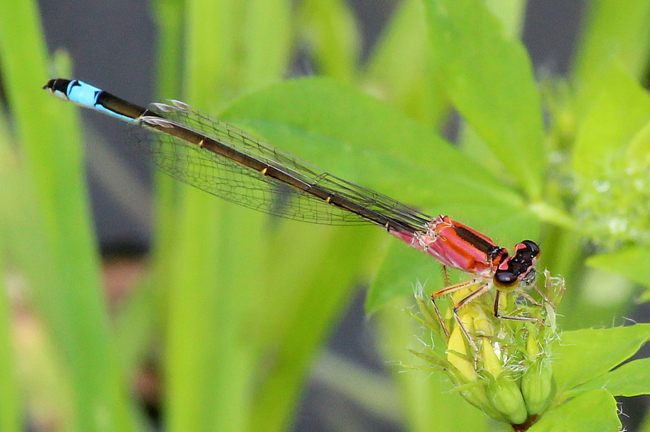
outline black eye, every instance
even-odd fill
[[[495,285],[499,288],[510,288],[518,283],[518,279],[516,274],[510,271],[506,270],[496,270],[493,281]]]
[[[521,242],[526,245],[526,246],[529,250],[532,256],[534,257],[538,255],[540,251],[539,247],[535,242],[528,240]]]

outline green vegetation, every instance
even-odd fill
[[[420,282],[428,294],[443,286],[438,264],[430,257],[409,248],[377,229],[317,226],[282,220],[269,225],[269,217],[226,202],[156,175],[155,240],[148,276],[112,317],[102,286],[100,259],[90,217],[80,123],[75,109],[40,90],[52,74],[73,78],[66,54],[48,57],[35,1],[0,1],[0,63],[9,116],[0,118],[0,289],[0,426],[6,432],[24,431],[25,413],[34,424],[69,431],[146,431],[149,422],[131,396],[132,378],[146,360],[159,355],[163,378],[163,416],[166,431],[288,431],[305,383],[323,342],[360,282],[371,282],[366,308],[378,326],[383,354],[395,375],[391,384],[335,360],[326,379],[364,407],[416,431],[504,430],[534,414],[533,432],[619,430],[615,397],[650,393],[647,360],[636,360],[614,369],[637,351],[650,335],[647,324],[596,330],[629,312],[639,295],[634,284],[650,285],[650,98],[644,87],[650,52],[650,2],[639,0],[594,0],[584,23],[573,70],[566,80],[547,75],[536,81],[527,52],[518,38],[525,1],[406,0],[400,4],[366,62],[360,63],[358,22],[344,0],[291,2],[279,0],[157,0],[152,5],[159,30],[157,94],[186,101],[332,173],[415,206],[432,215],[448,214],[509,247],[524,238],[540,242],[542,253],[538,267],[565,279],[566,289],[551,336],[516,340],[521,369],[506,381],[500,376],[512,366],[486,345],[479,367],[490,374],[467,375],[456,391],[442,373],[429,378],[432,357],[426,354],[429,330],[401,310],[414,306],[413,289]],[[316,65],[316,77],[283,80],[299,46]],[[440,133],[453,108],[462,116],[457,146],[445,141]],[[22,314],[29,316],[31,332],[16,334]],[[500,422],[492,421],[460,396],[480,392],[471,402]],[[438,369],[446,369],[447,353],[437,353]],[[541,363],[552,366],[553,376],[544,375]],[[333,411],[332,425],[346,422]],[[414,370],[401,374],[397,362]]]

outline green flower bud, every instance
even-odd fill
[[[501,363],[501,359],[497,356],[492,345],[489,340],[483,342],[481,348],[482,352],[483,368],[485,371],[489,372],[492,377],[496,377],[500,376],[503,372],[503,368]]]
[[[526,421],[528,414],[522,394],[516,381],[507,373],[503,373],[495,379],[489,379],[487,390],[488,397],[493,407],[498,411],[512,424],[521,424]]]
[[[524,398],[529,415],[542,413],[545,408],[546,409],[552,398],[554,391],[554,386],[552,374],[552,368],[551,361],[546,358],[535,361],[524,373],[521,383],[521,392]]]
[[[526,349],[528,354],[528,358],[534,359],[540,353],[539,345],[533,335],[536,335],[538,333],[534,327],[528,323],[527,327],[529,330],[529,336],[526,343]]]
[[[476,407],[490,417],[495,420],[507,423],[509,420],[493,407],[487,396],[486,390],[486,386],[481,383],[466,389],[460,392],[461,396],[468,402]]]

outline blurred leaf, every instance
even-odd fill
[[[482,227],[496,227],[494,232],[503,235],[501,240],[536,238],[538,226],[535,216],[523,206],[519,198],[497,182],[475,163],[422,126],[393,109],[365,95],[324,79],[302,79],[277,84],[248,95],[239,100],[224,113],[226,118],[251,127],[267,139],[309,161],[317,161],[319,167],[356,183],[373,188],[410,204],[419,204],[472,221],[482,221]],[[381,269],[380,285],[373,287],[369,308],[373,309],[398,292],[409,292],[413,283],[430,270],[430,264],[420,268],[419,263],[432,258],[425,256],[413,261],[390,257],[387,265],[395,266],[394,270]],[[405,265],[423,269],[414,273],[399,271],[396,267]],[[405,283],[407,277],[412,283]],[[318,104],[310,103],[318,99]]]
[[[381,265],[368,291],[365,307],[367,314],[374,313],[395,297],[407,297],[414,292],[418,283],[422,284],[425,290],[432,292],[441,287],[442,271],[440,264],[431,256],[402,244],[392,244],[397,242],[391,241],[391,247]]]
[[[503,209],[521,209],[522,199],[498,182],[475,163],[426,128],[386,105],[357,91],[325,79],[300,79],[273,85],[239,99],[224,114],[224,118],[252,128],[273,143],[307,161],[314,162],[321,168],[345,179],[371,188],[409,204],[427,208],[443,208],[442,203],[454,202],[464,207],[464,214],[475,214],[479,217],[486,217],[485,210],[494,209],[496,203]]]
[[[529,432],[554,432],[558,431],[587,432],[599,431],[606,432],[621,431],[621,425],[618,415],[618,404],[612,395],[605,390],[599,389],[584,393],[545,413],[538,423],[529,428]]]
[[[650,98],[645,90],[619,65],[610,66],[599,77],[599,92],[595,99],[590,101],[590,106],[581,123],[577,135],[572,157],[572,167],[576,173],[588,181],[596,177],[599,170],[610,160],[619,156],[616,151],[628,145],[633,138],[650,120]]]
[[[243,16],[245,20],[245,31],[243,45],[244,54],[242,76],[242,81],[244,88],[252,88],[275,81],[282,77],[287,69],[290,58],[291,44],[291,28],[290,24],[291,14],[291,2],[287,0],[251,0],[246,2],[246,11]]]
[[[167,427],[170,431],[245,430],[248,419],[246,391],[249,380],[250,353],[238,344],[239,331],[243,323],[245,298],[239,293],[246,293],[261,277],[259,240],[246,242],[249,232],[239,235],[241,244],[234,243],[239,231],[238,218],[253,231],[261,222],[261,217],[194,189],[185,187],[180,189],[177,235],[173,246],[175,254],[171,267],[167,311],[168,321],[164,379],[167,387],[165,402]],[[244,3],[233,0],[214,2],[195,0],[187,2],[185,77],[187,101],[213,112],[238,91],[239,75],[237,56],[241,32],[234,31],[243,14]],[[250,247],[251,271],[243,271],[243,263],[247,262],[242,250],[243,245]]]
[[[505,35],[502,24],[487,10],[484,4],[476,0],[426,0],[429,33],[432,38],[434,55],[444,77],[443,81],[456,107],[477,133],[486,143],[508,171],[526,191],[531,200],[536,201],[541,197],[541,178],[547,162],[543,154],[543,129],[540,98],[534,79],[528,55],[520,42]]]
[[[467,122],[463,121],[460,126],[458,141],[459,145],[467,155],[478,162],[497,177],[505,181],[509,180],[507,171],[497,157],[488,146],[484,140],[479,136]],[[525,16],[525,10],[526,2],[519,0],[507,2],[490,0],[485,2],[487,8],[500,20],[503,26],[506,36],[515,39],[519,37]]]
[[[301,20],[301,30],[306,38],[319,69],[319,75],[328,76],[344,83],[351,83],[355,81],[361,39],[355,17],[348,2],[341,0],[305,0],[302,4],[299,13]]]
[[[486,6],[494,15],[498,17],[502,24],[507,37],[511,38],[515,38],[519,37],[523,26],[526,12],[526,0],[516,0],[505,2],[498,0],[486,0]]]
[[[590,390],[600,389],[604,389],[608,391],[614,396],[620,396],[631,397],[646,394],[650,394],[650,357],[632,361],[621,366],[616,369],[591,380],[584,384],[574,389],[573,392],[580,393]]]
[[[4,383],[0,387],[0,421],[3,431],[10,432],[18,432],[24,430],[22,423],[23,412],[20,403],[20,395],[16,370],[17,360],[12,341],[13,334],[10,292],[6,284],[7,278],[4,271],[5,265],[5,254],[8,248],[7,237],[4,231],[6,222],[0,213],[0,366],[0,382]],[[5,166],[11,163],[8,150],[8,132],[3,122],[0,118],[0,182],[5,188],[9,181]],[[0,194],[0,198],[6,198],[5,194]]]
[[[650,262],[650,249],[643,247],[630,247],[628,248],[609,253],[594,255],[587,259],[586,264],[592,267],[629,278],[631,280],[650,288],[650,275],[648,272],[647,263]]]
[[[6,193],[13,194],[12,204],[3,206],[24,211],[12,230],[21,225],[26,230],[14,245],[19,267],[29,281],[36,312],[46,327],[64,367],[63,372],[71,387],[70,400],[62,401],[62,405],[71,404],[71,413],[63,412],[59,421],[72,431],[93,431],[132,430],[135,426],[116,355],[113,349],[100,277],[98,254],[90,218],[83,160],[83,151],[80,144],[78,123],[72,115],[73,106],[65,107],[42,90],[47,81],[47,56],[37,6],[33,1],[0,2],[0,59],[8,104],[13,118],[16,135],[25,164],[24,182]]]
[[[561,395],[575,387],[603,374],[618,366],[634,354],[650,338],[650,324],[638,324],[633,326],[604,329],[586,329],[563,332],[561,342],[556,346],[554,354],[559,359],[554,368],[554,375],[558,390],[558,399],[562,400]]]
[[[636,133],[629,146],[626,153],[626,157],[630,162],[634,162],[644,167],[648,167],[650,164],[650,123],[648,123]]]
[[[271,311],[282,315],[285,327],[268,342],[272,342],[265,354],[272,353],[271,359],[264,357],[264,381],[258,384],[253,403],[252,409],[255,414],[251,420],[250,430],[257,432],[286,431],[298,407],[295,402],[301,393],[310,364],[327,330],[332,325],[332,320],[341,313],[354,287],[351,282],[359,273],[359,269],[363,269],[368,252],[373,250],[376,242],[372,236],[360,237],[352,229],[336,228],[338,235],[323,236],[323,241],[319,244],[318,253],[320,257],[313,261],[313,271],[307,273],[306,277],[296,282],[300,288],[300,292],[294,292],[297,305],[290,310],[279,308]],[[286,269],[291,273],[295,273],[295,269]],[[258,320],[259,316],[253,316],[252,320]]]
[[[590,81],[594,84],[594,91],[602,82],[602,76],[598,76],[602,66],[614,62],[621,62],[625,71],[636,80],[643,79],[647,71],[650,42],[650,32],[647,31],[650,26],[650,3],[645,0],[629,0],[622,2],[618,0],[596,0],[589,3],[589,13],[585,20],[587,24],[580,34],[574,73],[579,83],[584,84]]]
[[[366,67],[365,86],[371,94],[376,94],[413,118],[426,125],[440,123],[447,110],[447,96],[437,89],[437,72],[432,59],[430,43],[428,38],[423,5],[420,0],[408,0],[399,3],[390,23],[384,31],[373,52]]]

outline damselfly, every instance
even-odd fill
[[[221,198],[274,215],[315,223],[338,224],[372,223],[380,226],[413,247],[432,255],[446,267],[458,269],[474,276],[472,280],[444,288],[431,295],[435,307],[435,299],[458,290],[475,286],[480,287],[454,305],[453,310],[454,317],[473,348],[478,349],[458,316],[458,309],[495,287],[494,316],[524,321],[528,318],[499,315],[499,294],[533,282],[535,278],[534,264],[540,248],[533,241],[527,240],[516,245],[512,256],[487,237],[445,216],[431,217],[380,193],[358,186],[319,169],[289,154],[251,137],[245,132],[215,119],[182,102],[173,100],[166,103],[155,103],[143,108],[79,80],[52,79],[43,88],[60,98],[134,124],[151,133],[150,151],[157,166],[175,178]],[[290,196],[285,202],[278,202],[278,195]]]

